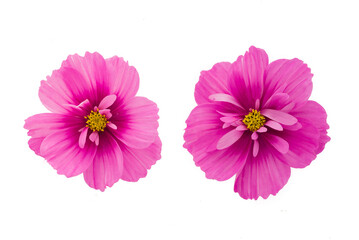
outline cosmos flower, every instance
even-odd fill
[[[121,58],[115,56],[106,60],[98,53],[86,53],[84,57],[77,55],[71,55],[62,64],[60,69],[53,71],[52,75],[42,82],[39,91],[39,97],[44,106],[52,112],[34,115],[25,120],[25,128],[31,138],[28,143],[30,148],[37,154],[43,157],[58,173],[70,178],[83,173],[85,181],[90,187],[104,191],[106,187],[110,187],[120,179],[127,181],[136,181],[140,178],[145,177],[149,168],[160,158],[161,144],[157,131],[158,125],[158,109],[155,103],[143,97],[135,96],[139,87],[139,76],[135,68],[131,66]]]
[[[223,62],[215,64],[211,70],[201,72],[200,78],[195,89],[195,98],[198,105],[190,114],[186,122],[187,126],[184,136],[185,142],[184,146],[193,156],[196,165],[200,167],[205,173],[207,178],[222,181],[227,180],[236,174],[234,189],[244,199],[256,199],[260,196],[266,199],[270,194],[275,195],[287,182],[290,176],[291,168],[303,168],[309,165],[323,149],[325,145],[330,139],[327,135],[328,124],[326,122],[327,115],[323,107],[316,102],[308,100],[312,90],[312,75],[310,69],[300,59],[280,59],[269,64],[266,52],[252,46],[245,55],[240,57],[233,63]]]

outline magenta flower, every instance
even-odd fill
[[[256,199],[260,196],[266,199],[270,194],[275,195],[287,182],[290,176],[290,167],[303,168],[310,164],[323,149],[325,145],[330,139],[327,135],[328,125],[326,121],[327,116],[325,110],[316,102],[308,100],[312,90],[312,75],[309,68],[299,59],[281,59],[268,64],[268,57],[264,50],[251,47],[245,55],[240,57],[233,63],[224,62],[215,64],[211,70],[202,72],[195,89],[195,98],[198,105],[190,114],[186,122],[187,126],[184,136],[185,142],[184,146],[193,156],[195,162],[206,174],[207,178],[224,181],[236,174],[234,189],[242,197],[246,199]]]
[[[62,64],[61,69],[53,71],[52,75],[42,82],[39,91],[40,100],[52,113],[37,114],[25,120],[25,128],[29,130],[28,134],[31,138],[28,143],[31,149],[37,154],[45,158],[48,162],[58,173],[70,177],[83,173],[85,181],[90,187],[104,191],[106,187],[110,187],[120,179],[127,181],[136,181],[140,178],[145,177],[149,168],[160,158],[161,144],[157,131],[158,125],[158,109],[155,103],[143,97],[135,96],[139,87],[139,76],[135,68],[131,66],[121,58],[115,56],[106,60],[98,53],[86,53],[84,57],[76,55],[69,56]]]

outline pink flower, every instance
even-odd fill
[[[83,173],[85,181],[90,187],[104,191],[106,187],[110,187],[120,179],[127,181],[136,181],[140,178],[145,177],[149,168],[160,158],[161,144],[157,131],[158,125],[158,109],[155,103],[143,97],[135,96],[139,87],[139,76],[135,68],[131,66],[121,58],[115,56],[106,60],[98,53],[86,53],[84,57],[76,55],[69,56],[62,64],[61,69],[53,71],[52,75],[42,82],[39,91],[40,100],[52,113],[37,114],[25,120],[25,127],[31,137],[28,143],[31,149],[37,154],[45,158],[48,162],[58,173],[70,177]]]
[[[266,199],[270,194],[275,195],[287,182],[290,176],[290,167],[303,168],[310,164],[323,149],[325,145],[330,139],[327,135],[328,125],[326,121],[327,116],[325,110],[316,102],[308,100],[312,90],[312,75],[309,68],[300,59],[280,59],[269,64],[267,55],[264,50],[251,47],[245,55],[240,57],[233,63],[223,62],[215,64],[211,70],[202,72],[195,89],[195,98],[198,105],[190,114],[186,122],[187,126],[184,136],[185,142],[184,146],[193,156],[195,162],[206,174],[207,178],[222,181],[226,180],[236,174],[234,189],[242,197],[246,199],[256,199],[260,196]]]

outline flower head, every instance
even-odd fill
[[[303,168],[310,164],[323,149],[325,145],[330,139],[327,135],[328,125],[326,121],[327,116],[325,111],[318,103],[308,100],[312,90],[312,75],[309,68],[299,59],[282,59],[269,63],[267,54],[261,49],[251,47],[245,55],[240,57],[233,63],[223,62],[215,64],[211,70],[202,72],[195,89],[195,98],[198,105],[191,113],[186,122],[187,126],[184,136],[185,142],[184,146],[193,156],[195,162],[206,174],[207,178],[223,181],[236,175],[234,190],[242,197],[246,199],[256,199],[260,196],[266,199],[270,194],[275,195],[287,182],[290,176],[290,167]]]
[[[45,158],[52,167],[56,169],[58,173],[70,177],[83,173],[85,181],[90,187],[104,191],[106,187],[110,187],[120,179],[128,181],[136,181],[140,178],[145,177],[149,168],[160,158],[161,142],[158,136],[158,109],[155,103],[143,97],[135,96],[139,86],[139,77],[136,69],[122,59],[115,56],[106,60],[98,53],[86,53],[84,57],[76,55],[70,55],[62,64],[60,69],[53,71],[52,75],[42,82],[39,91],[40,100],[52,113],[37,114],[25,120],[25,127],[28,131],[30,148],[37,154]]]

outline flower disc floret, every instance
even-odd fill
[[[100,114],[98,109],[97,111],[91,111],[91,113],[89,115],[85,116],[85,119],[87,119],[86,123],[87,125],[85,126],[89,128],[93,131],[97,131],[97,132],[101,131],[103,132],[106,126],[109,122],[106,117],[107,116]]]
[[[242,122],[246,125],[249,130],[253,132],[256,131],[263,126],[266,121],[265,117],[259,113],[261,112],[254,109],[246,115]]]

